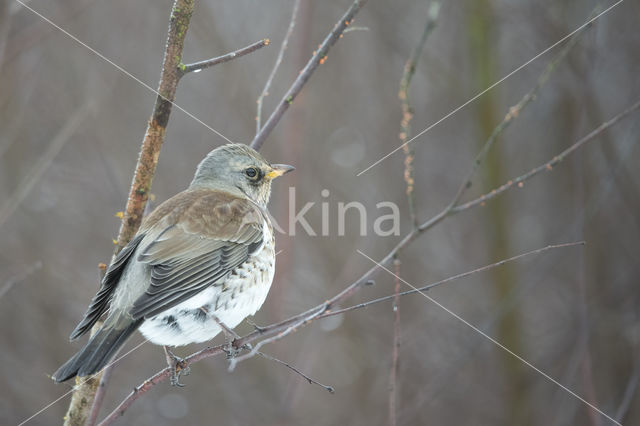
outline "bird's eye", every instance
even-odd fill
[[[256,168],[252,167],[249,167],[244,171],[245,175],[251,179],[256,179],[256,178],[259,174]]]

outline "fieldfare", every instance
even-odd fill
[[[232,329],[248,316],[254,314],[264,302],[273,280],[275,259],[273,230],[267,210],[272,180],[294,169],[289,165],[270,164],[257,152],[244,144],[228,144],[211,151],[199,165],[189,188],[164,202],[145,218],[137,234],[112,262],[83,319],[71,334],[73,340],[86,333],[108,309],[108,314],[101,328],[91,337],[86,345],[53,374],[55,382],[61,382],[76,376],[87,376],[98,372],[109,363],[133,332],[138,329],[151,343],[167,346],[178,346],[210,340],[225,328]]]

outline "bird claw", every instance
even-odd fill
[[[240,350],[235,348],[232,343],[233,342],[229,342],[222,350],[226,355],[226,359],[230,360],[236,357]]]
[[[173,386],[182,387],[186,386],[179,382],[180,376],[189,376],[191,368],[184,359],[179,357],[174,354],[166,347],[164,347],[165,352],[168,364],[171,370],[170,383]]]
[[[226,334],[225,333],[225,338],[226,342],[225,345],[222,350],[226,354],[226,358],[229,360],[234,358],[241,352],[242,348],[236,348],[234,344],[235,340],[235,338]]]
[[[237,356],[243,350],[251,350],[253,346],[249,343],[246,343],[239,348],[235,346],[236,339],[229,339],[225,345],[222,350],[226,355],[227,360],[231,360]]]

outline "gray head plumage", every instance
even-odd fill
[[[270,196],[272,179],[294,169],[293,167],[284,165],[272,165],[259,153],[247,145],[233,143],[221,146],[213,150],[202,160],[198,166],[190,187],[206,187],[224,190],[234,193],[241,193],[262,206],[266,206]]]

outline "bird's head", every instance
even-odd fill
[[[217,148],[210,152],[199,164],[190,187],[207,187],[235,192],[239,191],[258,204],[266,206],[270,196],[271,188],[271,180],[295,169],[291,166],[280,164],[271,164],[259,153],[247,145],[241,144],[228,144]]]

